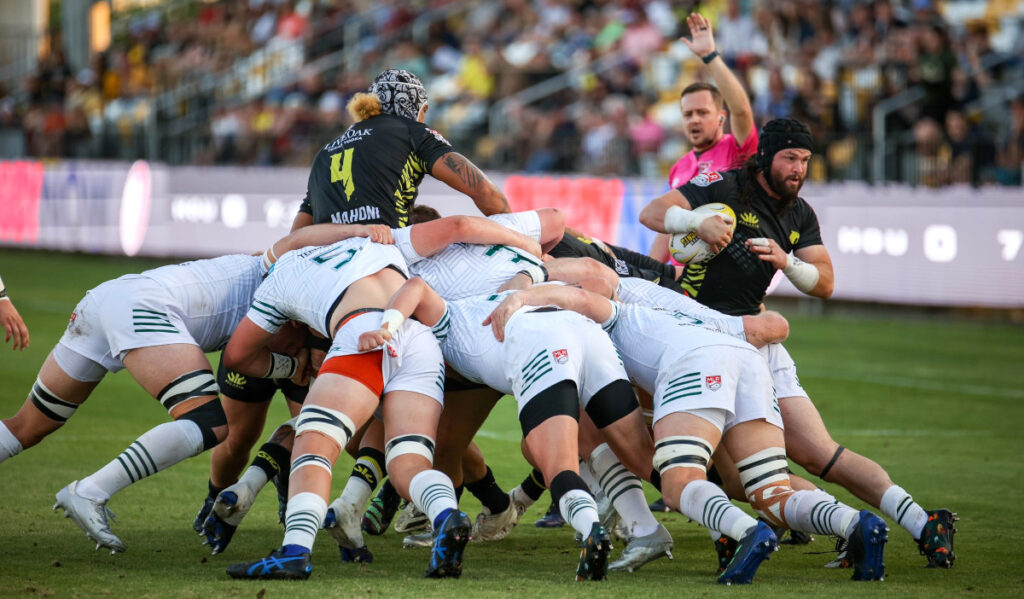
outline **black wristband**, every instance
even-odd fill
[[[713,50],[712,52],[705,56],[701,58],[704,64],[708,64],[717,57],[719,56],[718,50]]]

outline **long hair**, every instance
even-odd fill
[[[755,197],[764,191],[756,177],[761,171],[760,166],[756,156],[752,156],[740,167],[737,179],[737,207],[741,211],[746,211],[751,209]],[[797,196],[787,198],[782,196],[778,199],[773,198],[772,207],[777,217],[783,217],[796,202]],[[770,172],[766,177],[766,181],[771,188]]]

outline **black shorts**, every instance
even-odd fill
[[[280,390],[286,398],[297,403],[303,403],[308,392],[308,386],[300,386],[287,379],[266,379],[246,376],[228,369],[222,363],[218,366],[217,383],[221,393],[225,397],[238,401],[249,403],[261,403],[270,401],[276,391]]]

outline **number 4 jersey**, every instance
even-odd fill
[[[440,134],[417,121],[389,114],[381,114],[354,124],[338,138],[320,150],[316,156],[309,177],[306,196],[299,210],[312,215],[314,223],[369,224],[384,224],[391,227],[404,227],[409,224],[410,212],[418,192],[418,186],[437,160],[452,150],[451,146]]]

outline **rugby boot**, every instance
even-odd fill
[[[956,531],[954,523],[959,520],[957,514],[946,509],[927,511],[928,519],[920,537],[917,541],[920,553],[928,558],[927,568],[952,568],[955,560],[953,538]]]
[[[53,511],[63,508],[65,512],[65,517],[71,518],[85,533],[88,538],[97,543],[96,549],[103,547],[110,550],[111,554],[126,551],[126,546],[110,529],[109,520],[115,518],[114,514],[106,507],[106,501],[98,501],[86,498],[77,494],[76,489],[79,481],[74,481],[56,493],[56,502],[53,507]]]
[[[205,534],[204,529],[204,524],[207,518],[210,514],[214,505],[215,499],[208,496],[204,500],[203,505],[195,517],[192,526],[194,531],[201,536]]]
[[[304,551],[292,553],[284,546],[273,551],[265,558],[249,563],[231,564],[226,570],[227,574],[234,579],[270,580],[303,580],[308,579],[312,571],[311,557],[309,551]]]
[[[650,503],[649,506],[650,510],[655,513],[662,512],[669,512],[672,510],[665,504],[663,496],[658,498],[658,499]]]
[[[777,550],[778,540],[770,526],[763,522],[758,522],[756,528],[741,539],[736,547],[735,554],[725,569],[718,577],[718,583],[727,585],[751,583],[761,563],[767,560],[772,552]]]
[[[279,520],[280,525],[284,525],[286,521],[286,517],[288,497],[288,486],[290,474],[290,465],[282,465],[281,471],[271,479],[277,491]]]
[[[383,535],[389,527],[398,509],[401,499],[397,493],[384,493],[385,486],[381,485],[376,494],[371,500],[362,518],[361,527],[363,532],[376,536]]]
[[[559,528],[565,525],[565,521],[556,504],[552,503],[547,512],[541,519],[535,521],[534,526],[544,528]]]
[[[219,554],[227,548],[236,530],[255,502],[256,495],[251,488],[244,484],[237,483],[220,492],[215,501],[211,512],[204,523],[203,533],[205,536],[204,543],[210,546],[214,555]]]
[[[849,544],[847,540],[841,537],[836,538],[835,550],[837,553],[837,557],[823,567],[828,568],[851,568],[853,565],[849,558],[848,546]]]
[[[602,581],[607,579],[608,556],[612,548],[610,537],[600,522],[595,522],[582,547],[576,574],[576,581],[592,580],[597,581]]]
[[[633,572],[646,564],[666,555],[671,561],[673,557],[671,551],[674,547],[673,539],[665,527],[659,524],[656,530],[651,534],[641,537],[635,537],[629,540],[619,559],[609,564],[608,569],[612,571],[624,571]]]
[[[338,505],[338,499],[328,508],[325,518],[323,528],[329,532],[338,544],[341,559],[342,563],[372,563],[373,555],[363,541],[359,525],[356,521],[357,514],[352,512],[339,519],[338,514],[344,510],[344,506]]]
[[[884,547],[887,541],[888,528],[884,520],[868,510],[860,511],[859,521],[849,539],[848,556],[853,565],[853,571],[852,580],[861,581],[884,580]]]
[[[717,574],[722,574],[729,565],[734,556],[739,543],[735,540],[722,534],[718,539],[714,541],[714,545],[717,557]]]
[[[517,524],[519,515],[516,506],[510,501],[509,506],[503,511],[496,514],[491,514],[487,507],[483,507],[473,524],[471,538],[472,542],[495,541],[504,539]]]
[[[428,528],[429,524],[429,520],[411,501],[405,501],[394,520],[394,528],[396,532],[401,533],[412,532]]]
[[[457,578],[461,576],[464,551],[466,546],[469,541],[472,523],[466,514],[456,509],[448,508],[447,514],[441,513],[442,522],[435,532],[429,566],[422,576],[426,578]]]
[[[433,546],[433,533],[429,529],[428,531],[405,536],[403,539],[403,548],[428,548]]]

